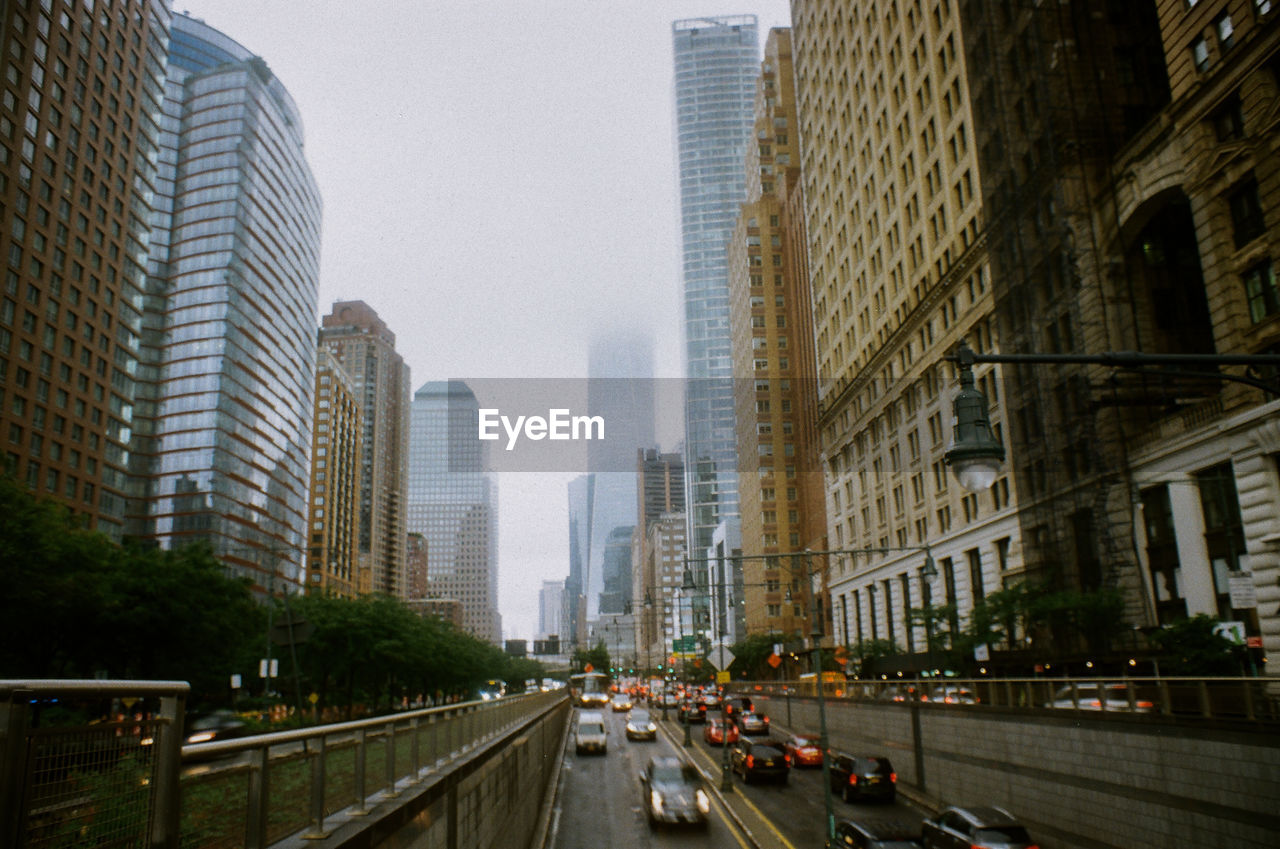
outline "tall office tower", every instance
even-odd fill
[[[632,602],[632,558],[631,542],[634,526],[620,526],[612,529],[608,535],[602,561],[603,589],[600,595],[599,614],[620,614],[628,612]]]
[[[1111,4],[1078,0],[1043,10],[1031,2],[958,4],[967,27],[966,54],[988,57],[970,69],[984,198],[994,211],[987,228],[1004,350],[1032,354],[1138,350],[1150,354],[1251,354],[1275,352],[1280,339],[1280,297],[1276,282],[1280,185],[1274,113],[1280,82],[1280,4],[1225,2]],[[1275,397],[1248,386],[1177,369],[1132,374],[1103,367],[1045,364],[1006,370],[1011,445],[1020,453],[1012,472],[1028,503],[1019,516],[1029,570],[1065,589],[1122,588],[1126,602],[1125,627],[1162,625],[1198,613],[1243,623],[1255,660],[1280,646],[1280,563],[1273,520],[1280,508]],[[1220,373],[1241,376],[1239,367],[1223,366]]]
[[[588,412],[605,420],[605,441],[588,443],[588,480],[570,497],[580,521],[578,527],[587,621],[596,619],[604,592],[606,547],[617,529],[626,527],[628,535],[636,520],[634,452],[643,445],[652,444],[654,437],[654,394],[652,338],[647,334],[621,329],[594,338],[589,346],[588,369]]]
[[[752,129],[752,109],[759,59],[756,17],[752,15],[681,20],[673,23],[675,113],[680,194],[685,316],[686,370],[685,441],[687,514],[690,550],[701,553],[709,547],[717,526],[726,522],[736,548],[738,509],[738,488],[729,325],[728,270],[726,248],[741,203],[746,199],[742,161]]]
[[[691,599],[683,595],[682,584],[687,549],[686,518],[682,513],[674,512],[660,516],[648,525],[641,571],[645,587],[649,588],[639,608],[638,649],[646,657],[645,666],[664,663],[677,649],[676,639],[693,635]]]
[[[417,533],[407,533],[406,537],[405,572],[405,599],[421,599],[428,597],[429,587],[429,551],[426,538]]]
[[[685,504],[683,456],[678,453],[661,453],[655,449],[641,449],[636,452],[637,482],[638,530],[645,531],[652,522],[656,521],[665,513],[683,513]]]
[[[353,597],[370,591],[358,583],[361,572],[358,568],[359,492],[362,429],[360,401],[351,378],[324,348],[320,348],[317,361],[309,511],[310,525],[305,586],[308,592]]]
[[[793,45],[802,154],[801,167],[819,379],[819,430],[826,464],[829,548],[846,551],[821,563],[830,584],[835,643],[886,639],[898,651],[924,655],[925,629],[912,624],[909,611],[929,601],[956,605],[951,629],[975,601],[1016,574],[1020,555],[1010,476],[1002,476],[988,494],[969,494],[951,482],[945,461],[953,391],[952,368],[940,359],[963,338],[985,352],[998,344],[982,230],[982,205],[959,19],[952,2],[927,4],[872,0],[854,5],[842,0],[800,0],[793,4]],[[938,593],[924,574],[930,550],[944,581]],[[997,402],[990,413],[1001,431],[1006,409]],[[977,371],[983,387],[995,386],[992,368]]]
[[[501,639],[501,623],[497,608],[497,516],[495,487],[487,472],[483,444],[476,438],[480,405],[464,381],[434,381],[423,384],[414,394],[411,414],[408,513],[408,532],[423,534],[429,546],[429,595],[457,599],[462,603],[464,630],[497,646]]]
[[[0,42],[7,72],[0,86],[0,225],[9,239],[3,289],[0,293],[0,432],[5,440],[0,466],[41,496],[59,499],[98,530],[118,539],[124,534],[130,432],[137,409],[135,387],[147,251],[147,208],[156,186],[156,124],[161,107],[165,48],[171,13],[167,1],[142,0],[127,14],[96,15],[85,9],[37,3],[5,3],[0,18]]]
[[[586,623],[586,611],[587,565],[589,548],[590,510],[592,502],[593,475],[581,475],[568,484],[569,558],[569,571],[565,584],[565,591],[562,609],[562,644],[568,647],[568,651],[589,648],[587,642],[589,634]]]
[[[410,369],[395,348],[395,335],[364,301],[335,302],[330,314],[323,317],[319,341],[353,377],[361,402],[364,428],[360,474],[360,521],[359,544],[362,578],[372,591],[405,598],[413,597],[407,586],[405,572],[405,524],[404,507],[407,497]]]
[[[755,103],[754,143],[749,144],[746,159],[748,201],[742,207],[729,248],[731,333],[733,354],[741,516],[743,589],[745,629],[753,633],[807,634],[810,611],[804,561],[797,558],[766,556],[826,549],[825,497],[816,424],[816,366],[812,341],[813,319],[805,271],[803,222],[787,204],[788,195],[799,195],[799,150],[790,30],[774,29],[768,34]]]
[[[172,19],[160,136],[159,181],[152,206],[148,276],[131,468],[143,484],[130,516],[133,532],[166,548],[195,540],[206,541],[233,572],[251,577],[260,589],[300,585],[308,539],[307,488],[310,464],[321,208],[319,193],[304,155],[302,119],[288,92],[263,60],[217,30],[185,15]]]
[[[539,594],[539,618],[537,639],[547,639],[548,637],[561,635],[561,616],[564,593],[564,581],[543,581]]]

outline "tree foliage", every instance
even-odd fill
[[[0,576],[7,590],[0,597],[0,677],[95,677],[184,680],[192,683],[192,704],[228,702],[230,674],[240,673],[244,681],[257,682],[257,665],[267,648],[267,605],[254,600],[246,580],[231,578],[206,546],[195,545],[173,550],[117,545],[99,533],[89,532],[64,505],[34,498],[10,477],[0,476]],[[388,707],[405,698],[470,695],[481,682],[494,677],[515,682],[540,676],[541,664],[512,657],[438,618],[422,618],[396,599],[380,596],[351,599],[300,595],[270,600],[276,625],[289,616],[313,626],[307,639],[293,646],[272,645],[281,670],[276,687],[293,699],[315,691],[320,705]]]
[[[1169,625],[1151,635],[1151,639],[1160,652],[1160,672],[1166,675],[1187,676],[1241,675],[1246,659],[1245,649],[1214,630],[1220,622],[1209,616],[1200,614]]]

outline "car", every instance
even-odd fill
[[[1136,688],[1133,693],[1133,704],[1130,703],[1130,686],[1124,683],[1082,682],[1075,685],[1074,695],[1070,685],[1059,688],[1055,693],[1051,702],[1045,705],[1050,708],[1101,711],[1149,713],[1155,709],[1155,703],[1149,698],[1141,697]],[[1105,707],[1101,701],[1105,697]]]
[[[712,717],[707,719],[704,731],[704,740],[709,744],[715,746],[721,746],[725,745],[724,730],[727,729],[728,737],[728,744],[731,745],[738,740],[740,736],[737,726],[720,718]]]
[[[626,735],[628,740],[656,740],[657,727],[648,710],[641,708],[633,708],[626,719]]]
[[[673,690],[666,690],[660,695],[659,706],[666,708],[672,708],[676,707],[681,703],[678,694]]]
[[[580,755],[590,753],[607,754],[607,733],[604,713],[597,711],[581,711],[575,729],[575,741],[576,753]]]
[[[626,712],[631,710],[633,706],[632,699],[627,694],[620,693],[613,696],[611,700],[611,707],[613,712]]]
[[[231,710],[218,710],[190,721],[186,731],[185,744],[193,744],[240,738],[248,734],[248,724]]]
[[[782,741],[783,750],[792,757],[792,765],[796,767],[807,766],[821,767],[823,760],[822,750],[819,736],[814,734],[791,734]]]
[[[833,794],[837,793],[847,802],[870,800],[893,802],[896,797],[896,786],[897,776],[890,761],[886,757],[861,755],[844,752],[833,751],[828,753],[830,784]]]
[[[694,699],[687,699],[681,703],[679,709],[679,720],[683,722],[687,721],[689,724],[706,722],[707,706]]]
[[[715,710],[719,708],[720,702],[720,697],[718,693],[712,692],[702,694],[701,701],[709,710]]]
[[[927,700],[927,694],[923,689],[913,684],[899,684],[895,683],[884,687],[874,699],[878,701],[886,701],[898,703],[906,703]]]
[[[753,711],[749,711],[736,714],[736,724],[743,735],[767,735],[769,731],[769,719],[767,715]]]
[[[729,716],[734,716],[740,713],[754,711],[754,706],[752,701],[749,697],[743,696],[731,696],[723,699],[721,703],[721,712]]]
[[[731,769],[741,774],[745,783],[750,783],[754,779],[759,777],[774,778],[783,783],[787,782],[791,766],[790,757],[784,752],[779,744],[771,740],[752,740],[742,737],[732,748],[730,753]]]
[[[955,685],[940,685],[934,689],[926,700],[946,704],[977,704],[980,700],[969,688]]]
[[[1005,809],[998,807],[976,807],[968,808],[951,806],[940,812],[936,817],[924,820],[921,825],[923,846],[927,849],[1037,849],[1024,827]]]
[[[865,821],[841,820],[836,827],[836,845],[856,849],[919,849],[922,845],[920,838],[921,829],[919,825],[903,820],[878,819]]]
[[[686,824],[706,828],[709,824],[710,798],[703,786],[703,780],[696,767],[673,756],[657,756],[650,759],[640,774],[640,781],[642,789],[642,804],[646,811],[650,827],[655,828],[660,824]]]

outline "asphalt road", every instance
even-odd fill
[[[607,755],[576,755],[571,733],[560,778],[561,784],[551,825],[552,834],[549,845],[555,849],[634,849],[638,847],[713,847],[717,849],[750,849],[750,845],[727,817],[722,806],[713,798],[709,829],[704,830],[663,828],[651,831],[642,802],[641,787],[638,777],[650,757],[660,754],[681,754],[681,747],[672,745],[660,731],[656,742],[627,741],[625,733],[625,714],[608,712],[606,718],[609,741]]]
[[[822,847],[827,831],[821,768],[792,769],[786,783],[756,783],[745,785],[740,776],[733,775],[733,792],[725,798],[755,839],[744,835],[713,793],[711,824],[707,831],[651,831],[644,812],[638,775],[650,756],[683,752],[709,777],[708,790],[719,790],[721,750],[702,741],[703,726],[691,726],[692,747],[682,747],[682,728],[674,722],[663,725],[656,742],[628,742],[624,732],[625,714],[608,713],[609,754],[576,756],[571,735],[565,757],[550,846],[554,849],[596,849],[600,847],[701,846],[748,849],[755,845],[793,849]],[[834,819],[880,819],[907,820],[918,826],[923,814],[901,799],[894,803],[846,803],[836,795],[832,800]],[[774,737],[780,736],[784,729],[776,728]]]

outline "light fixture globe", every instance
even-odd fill
[[[990,488],[1000,473],[1005,456],[1004,448],[992,431],[986,397],[976,388],[972,368],[973,352],[962,342],[957,352],[961,388],[953,400],[954,424],[953,441],[943,458],[952,468],[961,486],[972,493]]]

